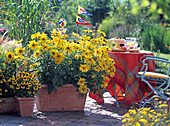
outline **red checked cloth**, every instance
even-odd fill
[[[115,84],[116,95],[118,96],[122,96],[117,98],[119,100],[124,100],[124,101],[127,105],[128,106],[132,104],[133,102],[141,99],[141,96],[138,89],[140,89],[143,95],[146,95],[150,90],[150,88],[143,82],[139,79],[137,78],[135,74],[139,72],[143,65],[140,59],[143,55],[152,55],[153,57],[153,52],[141,51],[139,52],[132,53],[118,52],[108,52],[110,58],[114,59],[116,69],[115,76],[109,79],[112,79],[116,85]],[[153,61],[150,61],[148,64],[148,70],[150,71],[154,71],[155,67],[155,65]],[[113,83],[110,83],[107,88],[111,95],[114,97]],[[96,100],[96,101],[104,102],[104,100],[98,95],[94,94],[92,95],[91,93],[92,98]],[[125,95],[123,98],[123,94],[125,93]]]

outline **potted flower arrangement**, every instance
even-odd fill
[[[73,86],[75,88],[73,92],[78,93],[84,96],[89,90],[94,93],[100,93],[104,91],[107,86],[107,82],[104,81],[110,76],[113,76],[115,68],[113,60],[108,56],[107,51],[110,49],[104,46],[108,42],[104,37],[104,33],[100,31],[97,31],[101,34],[100,38],[92,38],[86,35],[82,37],[75,33],[72,34],[77,37],[77,42],[79,43],[70,42],[65,38],[69,37],[66,35],[62,36],[54,29],[52,32],[52,40],[48,39],[45,33],[39,34],[41,33],[36,33],[32,35],[32,41],[30,41],[28,45],[31,50],[32,48],[33,55],[31,56],[32,62],[36,63],[36,67],[32,66],[31,69],[35,69],[39,70],[39,76],[40,83],[44,84],[48,86],[48,88],[44,90],[42,85],[42,87],[38,96],[37,104],[37,108],[42,111],[58,111],[59,109],[64,110],[71,110],[66,108],[57,106],[56,108],[52,107],[50,109],[50,103],[53,105],[56,100],[53,98],[50,99],[50,96],[53,96],[57,91],[56,95],[64,91],[60,91],[61,87]],[[58,99],[60,99],[58,103],[64,101],[65,103],[67,97],[76,95],[76,94],[62,93],[62,95],[69,94]],[[70,100],[73,100],[72,96],[67,104],[67,106],[74,103]],[[80,105],[80,95],[77,95],[79,97],[78,102],[74,102]],[[46,107],[41,109],[41,104],[46,104]],[[90,29],[84,32],[87,32],[94,35]],[[43,95],[46,100],[39,98]],[[47,96],[47,91],[48,89],[48,94],[51,94]],[[73,110],[81,110],[76,108]],[[67,92],[71,89],[68,89]]]
[[[12,89],[11,88],[12,81],[9,79],[11,78],[15,75],[16,69],[16,67],[14,63],[10,62],[10,59],[7,63],[6,59],[6,55],[5,57],[6,52],[4,48],[0,47],[0,113],[9,113],[16,112],[18,111],[17,106],[17,102],[15,98],[14,97],[15,95]],[[14,55],[10,55],[11,57]]]
[[[36,75],[36,71],[30,71],[29,68],[29,62],[28,53],[25,53],[25,48],[23,48],[22,46],[15,49],[15,53],[11,52],[7,52],[6,57],[6,62],[3,64],[1,64],[0,79],[1,77],[1,86],[0,90],[3,97],[7,97],[7,95],[14,96],[12,97],[16,96],[16,98],[19,102],[17,103],[20,103],[18,108],[19,108],[20,115],[23,117],[28,117],[32,116],[33,112],[33,108],[35,99],[34,96],[38,91],[39,88],[41,87]],[[22,103],[25,101],[25,97],[28,102],[29,103]],[[31,105],[30,108],[32,110],[29,110],[29,105]],[[25,105],[27,107],[23,109],[22,109]],[[23,110],[26,110],[26,113],[23,112]],[[23,99],[24,97],[24,101]]]
[[[21,116],[22,117],[31,117],[33,114],[33,110],[35,98],[34,96],[38,93],[38,89],[41,88],[41,85],[37,79],[37,76],[31,73],[29,73],[26,71],[20,71],[16,77],[11,78],[12,80],[13,87],[12,88],[14,92],[16,95],[16,99],[18,100],[19,106],[19,113]]]

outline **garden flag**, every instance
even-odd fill
[[[60,34],[61,36],[65,34],[67,30],[67,28],[57,28],[57,30]]]
[[[76,23],[78,25],[92,25],[86,21],[79,16],[79,14],[77,14]]]
[[[91,16],[93,15],[89,13],[83,8],[79,5],[78,6],[78,14],[91,15]]]

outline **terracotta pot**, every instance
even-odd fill
[[[1,99],[6,102],[2,103],[0,103],[0,114],[7,113],[13,113],[18,112],[18,108],[17,101],[14,97],[11,97],[7,98],[0,98]]]
[[[50,95],[48,94],[47,85],[42,85],[41,89],[39,90],[39,94],[37,96],[36,101],[37,109],[40,111],[83,111],[84,109],[86,98],[86,94],[82,99],[82,94],[77,91],[76,93],[77,88],[75,87],[71,84],[67,84],[57,88],[57,92],[56,94],[53,90],[52,93]]]
[[[33,115],[33,111],[35,98],[33,97],[16,97],[16,98],[18,101],[19,109],[19,113],[21,117],[32,117]]]

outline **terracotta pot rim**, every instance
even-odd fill
[[[19,97],[15,96],[16,99],[20,100],[24,99],[31,100],[35,99],[35,97]]]
[[[61,86],[63,88],[76,87],[72,84],[63,84],[65,85]],[[42,88],[46,88],[48,86],[46,84],[42,84],[41,87]],[[59,87],[58,86],[58,88],[59,88]]]

